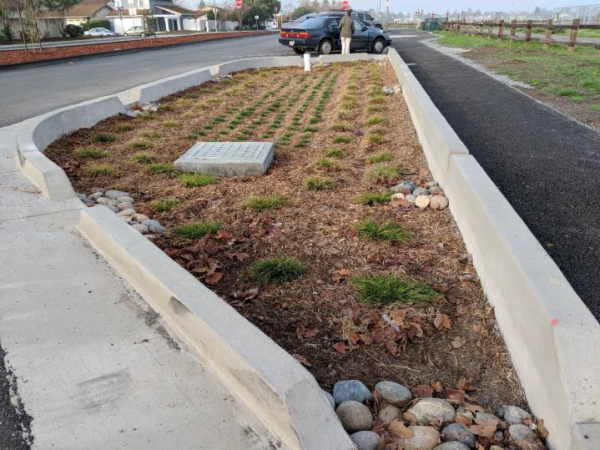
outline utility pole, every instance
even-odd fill
[[[386,0],[386,31],[390,30],[389,29],[389,9],[391,0]]]
[[[213,12],[215,23],[215,31],[216,33],[218,28],[217,15],[216,0],[213,0]]]

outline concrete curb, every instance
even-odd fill
[[[240,315],[230,306],[167,256],[161,250],[103,206],[82,210],[78,227],[79,231],[109,262],[160,314],[178,336],[182,338],[210,364],[225,384],[291,449],[340,449],[352,449],[353,445],[315,380],[296,360]]]
[[[532,410],[543,418],[550,433],[548,443],[552,449],[581,449],[590,450],[600,448],[600,382],[600,326],[571,287],[563,275],[520,218],[451,128],[394,48],[387,53],[399,80],[432,173],[441,183],[451,199],[450,208],[470,252],[487,297],[494,307],[499,324]]]

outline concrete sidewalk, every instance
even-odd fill
[[[224,449],[232,450],[285,448],[225,388],[206,365],[170,336],[157,315],[87,244],[74,228],[83,205],[76,199],[59,202],[50,201],[42,196],[17,169],[11,142],[1,142],[0,147],[0,325],[0,342],[6,354],[5,360],[6,370],[14,374],[12,406],[2,401],[0,408],[12,408],[21,401],[25,411],[31,418],[30,431],[24,416],[17,417],[14,411],[0,411],[0,417],[23,422],[2,424],[13,429],[22,426],[33,441],[32,448],[83,449]],[[0,432],[0,449],[28,448],[24,439],[6,440],[6,435]]]
[[[398,40],[393,44],[440,111],[470,151],[556,263],[595,317],[600,320],[600,198],[597,194],[600,177],[600,134],[479,71],[422,44],[419,40],[431,38],[431,34],[411,30],[400,34],[408,34],[417,36]]]

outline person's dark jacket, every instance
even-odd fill
[[[341,37],[344,38],[352,38],[353,33],[354,35],[355,29],[354,21],[351,16],[345,15],[344,15],[340,23],[341,33]]]

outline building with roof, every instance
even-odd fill
[[[115,5],[113,0],[82,0],[81,2],[70,9],[65,13],[66,24],[80,25],[84,22],[90,20],[104,20],[111,12],[115,10]]]

